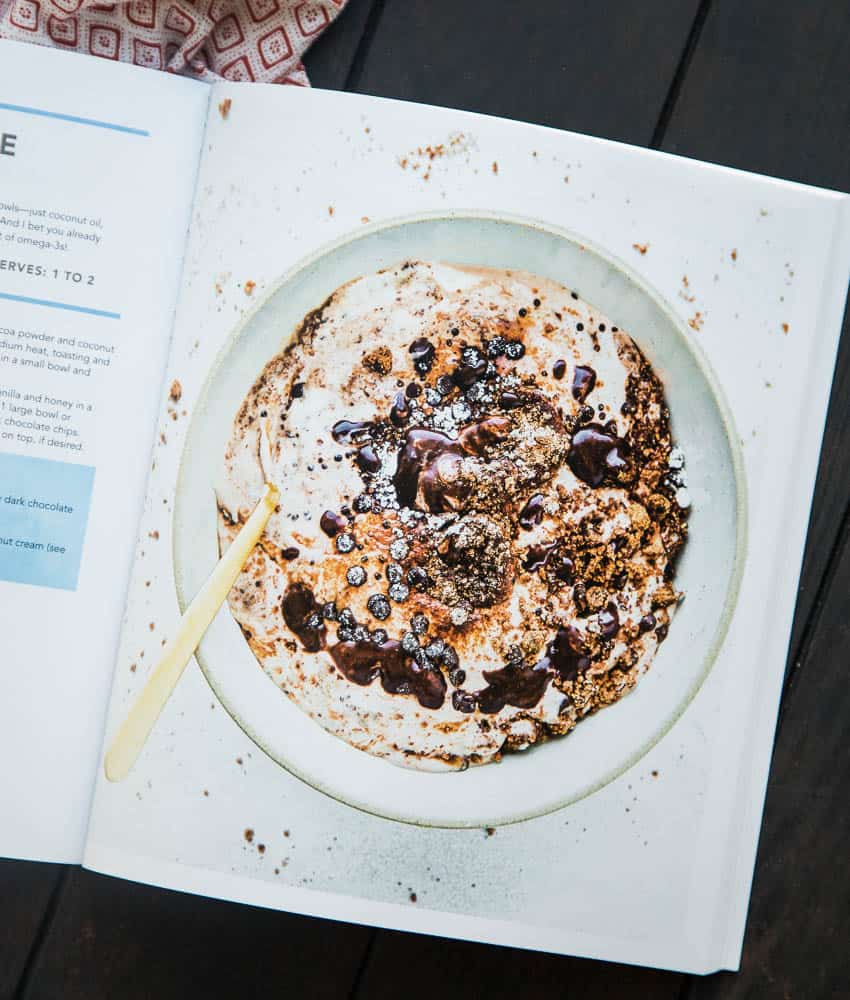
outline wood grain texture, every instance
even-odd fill
[[[370,933],[366,928],[297,916],[158,889],[75,869],[71,874],[22,1000],[87,1000],[110,997],[132,1000],[198,997],[228,999],[236,997],[282,996],[338,1000],[348,993]]]
[[[772,0],[752,0],[746,4],[713,0],[687,70],[662,143],[663,150],[812,184],[850,191],[850,4],[821,0],[803,4]],[[850,347],[845,336],[837,365],[791,645],[796,651],[811,612],[850,497],[850,408],[846,403],[850,389]]]
[[[385,931],[380,933],[367,966],[351,1000],[394,1000],[403,995],[406,1000],[468,1000],[480,997],[515,997],[524,1000],[547,1000],[557,997],[574,997],[583,1000],[608,1000],[612,998],[641,998],[645,1000],[677,1000],[681,990],[681,977],[653,970],[444,939]]]
[[[846,850],[850,827],[845,801],[850,765],[843,732],[850,712],[846,681],[850,569],[847,540],[850,484],[850,325],[846,318],[826,429],[793,630],[789,671],[773,762],[741,973],[691,980],[688,1000],[770,997],[814,998],[850,995],[846,924],[850,882]],[[844,190],[850,188],[850,6],[825,0],[804,4],[758,0],[745,5],[713,0],[690,62],[661,147],[668,151]]]
[[[850,344],[845,337],[837,371],[793,635],[801,656],[786,698],[769,791],[742,973],[700,979],[592,962],[347,926],[187,896],[73,871],[21,992],[28,998],[239,996],[274,995],[368,999],[400,996],[561,996],[711,1000],[764,997],[814,998],[850,995],[845,925],[850,886],[846,849],[850,826],[841,793],[850,779],[844,727],[850,715],[842,650],[848,648],[850,569],[846,525],[850,499]],[[534,5],[486,0],[351,0],[346,11],[304,59],[314,84],[504,115],[642,144],[654,140],[666,150],[839,188],[850,187],[849,85],[850,6],[825,0],[804,4],[770,0],[627,4],[621,0],[595,5],[542,0]],[[48,866],[0,862],[0,1000],[12,995],[43,924],[57,870]],[[686,43],[698,9],[705,16],[691,50]]]
[[[850,179],[850,88],[847,84],[850,61],[850,4],[828,0],[794,3],[789,0],[713,0],[687,71],[662,147],[668,151],[799,181],[846,190]]]
[[[382,10],[363,66],[353,83],[359,92],[454,107],[533,122],[641,144],[649,143],[697,8],[697,0],[682,0],[673,4],[658,0],[636,4],[618,0],[602,3],[565,3],[555,0],[523,4],[508,0],[431,0],[423,4],[389,0]]]
[[[345,87],[371,12],[377,0],[349,0],[345,8],[333,24],[304,55],[304,63],[313,87],[340,90]]]
[[[803,637],[809,631],[813,612],[817,604],[827,597],[823,586],[827,567],[832,559],[842,526],[850,519],[850,394],[850,307],[845,317],[823,442],[802,570],[789,652],[789,673],[798,670]]]
[[[12,997],[38,939],[49,902],[65,870],[64,866],[0,860],[0,1000],[7,1000]]]
[[[688,1000],[755,1000],[759,998],[842,998],[850,996],[850,950],[848,946],[848,919],[850,895],[850,811],[847,806],[847,791],[850,786],[850,742],[846,736],[850,712],[850,686],[847,681],[850,640],[850,531],[844,530],[830,574],[828,596],[818,613],[797,682],[790,693],[774,755],[741,971],[737,976],[721,975],[693,983]]]

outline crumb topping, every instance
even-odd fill
[[[345,285],[303,321],[286,350],[269,362],[239,411],[225,462],[227,485],[218,499],[223,545],[251,512],[249,498],[262,484],[259,425],[269,428],[273,474],[285,501],[229,598],[232,610],[257,658],[284,689],[319,722],[361,748],[416,766],[467,766],[569,731],[584,716],[621,698],[648,665],[682,596],[673,585],[676,560],[687,536],[688,496],[683,453],[674,446],[662,384],[633,340],[564,287],[530,275],[409,262]]]

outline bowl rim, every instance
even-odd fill
[[[178,553],[178,535],[183,519],[183,482],[195,424],[206,407],[212,383],[232,349],[254,318],[285,285],[335,251],[381,232],[424,222],[480,221],[521,227],[555,237],[597,256],[653,301],[695,361],[708,386],[724,430],[731,457],[735,495],[735,553],[720,617],[696,677],[667,719],[622,762],[591,783],[557,801],[509,814],[455,822],[412,817],[409,813],[385,811],[315,780],[267,747],[251,726],[221,695],[200,646],[193,654],[208,685],[226,712],[259,749],[283,769],[313,789],[369,815],[414,826],[443,829],[471,829],[511,825],[548,815],[581,801],[610,784],[634,766],[667,735],[694,700],[716,662],[734,616],[747,556],[748,520],[748,493],[743,452],[731,409],[715,372],[699,344],[687,333],[683,321],[663,295],[621,258],[579,233],[539,219],[506,212],[463,208],[403,214],[363,225],[328,242],[298,260],[272,284],[228,334],[207,370],[186,429],[175,480],[175,498],[172,516],[171,562],[175,592],[181,615],[190,602]]]

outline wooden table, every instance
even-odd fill
[[[265,996],[424,1000],[483,997],[672,998],[850,997],[850,849],[850,732],[850,543],[850,337],[845,323],[802,574],[741,973],[694,977],[388,932],[205,900],[51,865],[0,861],[0,998],[220,998]],[[837,189],[850,190],[850,5],[844,0],[572,0],[354,0],[306,60],[315,85],[458,107],[561,127]]]

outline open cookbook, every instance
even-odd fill
[[[738,966],[798,577],[850,267],[850,203],[847,196],[547,128],[351,94],[249,84],[208,84],[62,52],[0,41],[0,592],[3,635],[0,681],[0,855],[70,863],[139,882],[347,921],[701,973]]]

